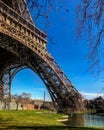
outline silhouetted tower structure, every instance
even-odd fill
[[[12,80],[16,73],[25,67],[28,67],[35,71],[37,75],[41,78],[46,86],[51,97],[56,110],[60,111],[64,113],[69,113],[70,111],[79,110],[81,109],[82,101],[81,95],[78,92],[71,82],[60,68],[59,66],[51,55],[48,51],[46,47],[47,42],[46,35],[45,33],[35,26],[29,13],[27,5],[25,0],[0,0],[0,100],[3,100],[7,95],[8,99],[10,99],[11,93],[11,84]]]

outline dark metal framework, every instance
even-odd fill
[[[30,16],[25,0],[11,0],[12,4],[10,5],[9,6],[8,0],[0,0],[0,100],[7,96],[9,100],[10,99],[11,93],[11,83],[13,78],[18,71],[25,67],[29,67],[30,68],[38,74],[45,84],[48,90],[51,97],[56,110],[61,111],[65,113],[76,110],[81,110],[82,108],[82,100],[81,96],[71,82],[60,68],[46,48],[47,41],[46,38],[46,34],[40,30],[36,27],[34,25]],[[19,6],[14,6],[14,5],[18,5]]]

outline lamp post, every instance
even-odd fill
[[[45,90],[44,92],[44,104],[45,102]]]

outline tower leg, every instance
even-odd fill
[[[0,75],[2,75],[0,78],[0,100],[4,100],[4,99],[8,101],[9,103],[11,100],[11,73],[10,69],[6,69],[2,72],[4,73]],[[6,70],[6,71],[5,72],[5,70]]]
[[[0,100],[3,100],[4,96],[4,84],[3,86],[1,79],[0,82]]]

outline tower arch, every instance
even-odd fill
[[[46,86],[52,99],[52,100],[57,111],[60,111],[64,113],[68,113],[71,111],[82,110],[82,98],[78,91],[77,90],[61,69],[54,59],[48,51],[46,47],[47,42],[46,35],[46,34],[32,24],[26,19],[24,19],[23,15],[21,15],[17,14],[14,10],[9,7],[2,1],[0,1],[0,16],[1,14],[0,21],[0,47],[2,51],[3,49],[7,52],[6,56],[11,55],[7,58],[3,58],[5,59],[3,64],[1,64],[1,68],[0,76],[1,74],[0,83],[0,98],[3,98],[4,93],[3,92],[3,86],[1,86],[7,82],[5,81],[8,81],[9,94],[10,96],[10,87],[12,79],[13,74],[15,75],[16,71],[17,71],[23,66],[27,66],[33,70],[42,80]],[[7,80],[3,80],[5,76],[10,80]],[[8,78],[9,74],[11,76]],[[1,61],[4,59],[0,59]],[[19,18],[19,23],[18,21]]]

